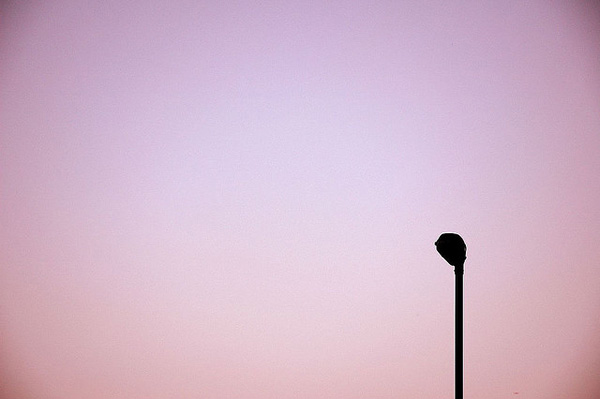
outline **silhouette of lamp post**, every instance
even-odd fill
[[[452,233],[443,233],[435,243],[436,249],[440,254],[450,265],[454,266],[454,270],[456,278],[455,299],[455,399],[463,399],[463,286],[464,264],[466,257],[466,244],[459,234]]]

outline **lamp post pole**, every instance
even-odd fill
[[[461,267],[455,267],[455,277],[456,281],[455,288],[455,399],[463,399],[463,320],[463,287],[464,265],[459,266]]]
[[[455,399],[463,399],[463,382],[464,378],[463,373],[463,287],[464,265],[466,258],[466,245],[464,241],[458,234],[452,233],[443,233],[435,243],[437,250],[446,261],[453,266],[456,280],[455,289]]]

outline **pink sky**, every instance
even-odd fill
[[[468,246],[465,280],[465,399],[598,399],[600,387],[600,10],[579,1],[348,1],[147,1],[143,2],[48,0],[4,4],[0,9],[0,393],[1,399],[440,399],[453,397],[454,274],[432,245],[442,231],[460,232]]]

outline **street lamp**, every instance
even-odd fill
[[[435,243],[436,249],[440,254],[450,265],[454,266],[454,270],[456,278],[455,299],[455,399],[463,399],[463,286],[464,264],[466,257],[466,245],[461,236],[455,233],[443,233]]]

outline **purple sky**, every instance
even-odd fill
[[[4,3],[0,8],[0,393],[1,399],[344,399],[451,398],[453,394],[454,274],[432,245],[441,232],[458,231],[468,244],[465,283],[465,399],[598,399],[600,389],[600,9],[579,1],[329,1],[100,1],[48,0]]]

